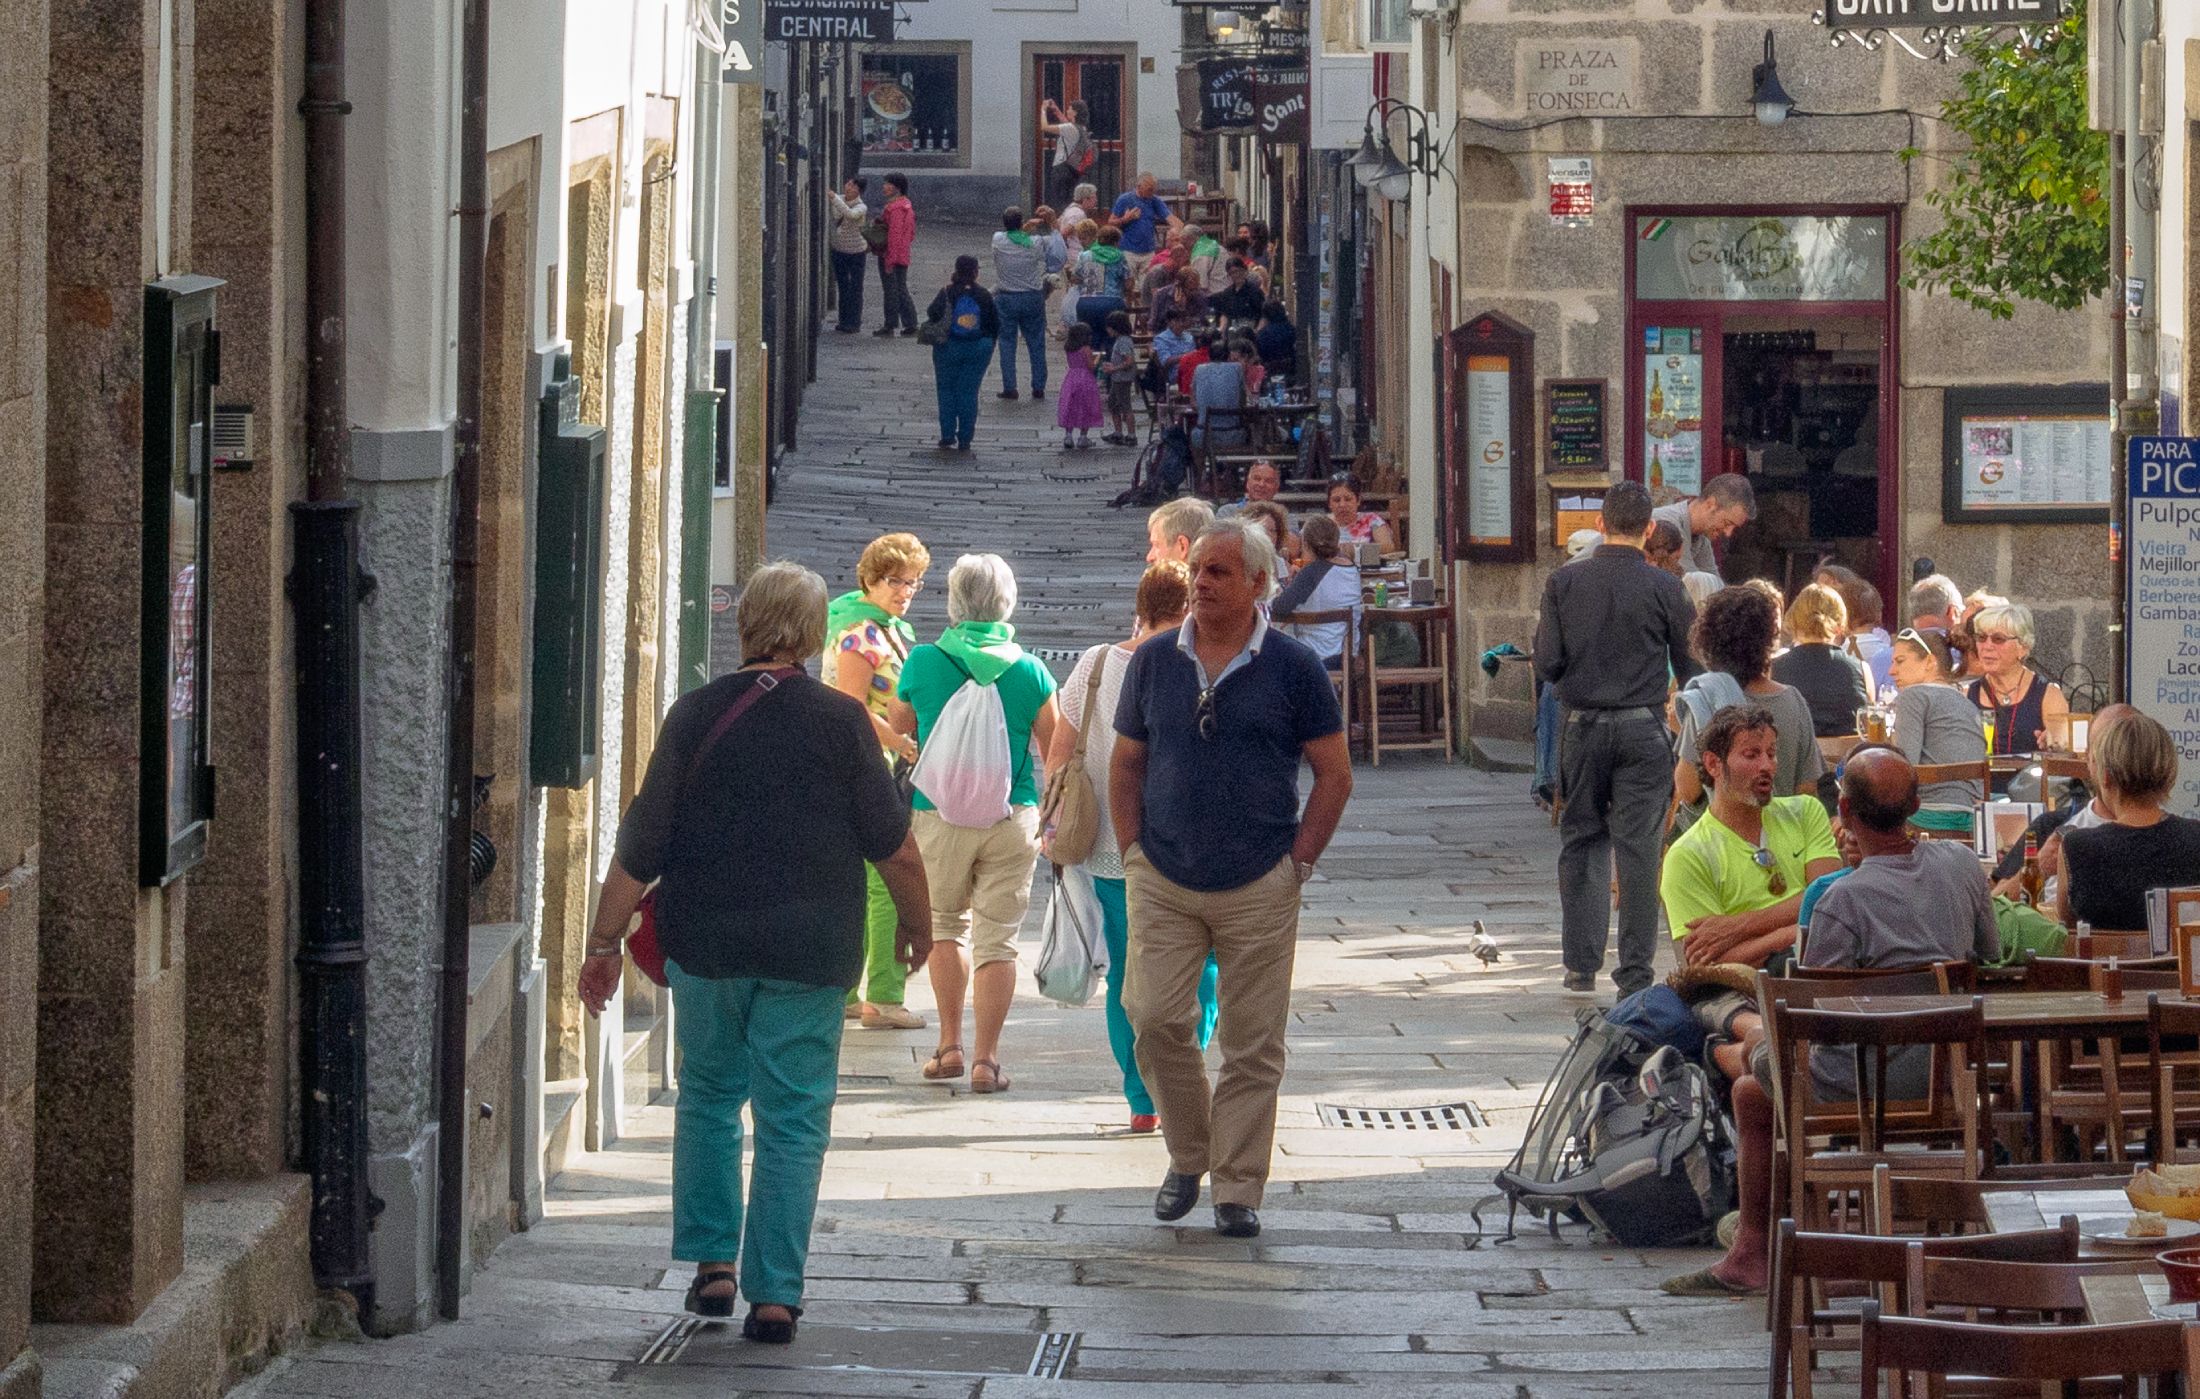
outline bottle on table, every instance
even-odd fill
[[[2039,857],[2039,838],[2036,830],[2026,830],[2023,861],[2020,880],[2022,902],[2036,909],[2041,904],[2044,876]]]

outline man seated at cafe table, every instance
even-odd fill
[[[1875,745],[1855,750],[1844,765],[1838,802],[1843,826],[1860,860],[1837,878],[1818,887],[1799,958],[1802,969],[1918,967],[1942,961],[1996,961],[2001,947],[1987,882],[1968,844],[1913,840],[1908,823],[1919,807],[1917,773],[1907,759],[1891,748]],[[1738,1140],[1738,1226],[1725,1256],[1709,1268],[1668,1280],[1663,1290],[1683,1296],[1732,1296],[1762,1292],[1766,1282],[1775,1126],[1763,1029],[1753,1026],[1744,1047],[1752,1072],[1737,1079],[1730,1097]],[[1810,1097],[1821,1103],[1850,1101],[1855,1096],[1854,1058],[1844,1048],[1811,1053]],[[1925,1091],[1929,1078],[1929,1052],[1918,1048],[1889,1056],[1887,1086],[1891,1097],[1916,1097]]]
[[[1814,794],[1774,797],[1779,743],[1772,713],[1761,705],[1744,704],[1718,710],[1697,736],[1698,761],[1711,798],[1705,815],[1675,840],[1666,853],[1659,889],[1670,929],[1686,965],[1737,964],[1759,967],[1796,945],[1802,893],[1812,880],[1839,867],[1840,856],[1824,806]],[[1746,997],[1733,993],[1695,1001],[1691,1010],[1717,1040],[1713,1059],[1730,1080],[1746,1076],[1741,1041],[1760,1021]]]

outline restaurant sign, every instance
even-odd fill
[[[1837,28],[1919,28],[1944,26],[2034,23],[2049,23],[2061,19],[2068,9],[2068,0],[1825,0],[1823,7],[1828,23]]]
[[[2178,786],[2166,804],[2181,815],[2200,815],[2200,439],[2177,437],[2133,437],[2127,451],[2126,644],[2126,694],[2133,704],[2162,723],[2174,738],[2182,758]]]
[[[851,41],[878,44],[894,41],[895,0],[764,0],[765,29],[769,41]]]
[[[1283,143],[1306,145],[1310,134],[1310,68],[1305,57],[1270,56],[1257,67],[1253,76],[1253,98],[1256,114],[1256,130],[1268,140]]]
[[[1251,130],[1256,118],[1252,59],[1231,57],[1202,59],[1188,69],[1193,77],[1189,99],[1180,89],[1180,124],[1188,131],[1200,134]]]
[[[1882,301],[1887,294],[1888,232],[1884,216],[1743,216],[1635,217],[1635,293],[1638,299],[1698,301]]]

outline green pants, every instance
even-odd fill
[[[899,1005],[904,1002],[907,972],[896,956],[897,913],[891,895],[875,866],[865,864],[867,895],[865,953],[866,970],[863,984],[848,991],[845,1004],[855,1004],[860,998],[874,1005]]]
[[[668,960],[681,1065],[673,1151],[674,1259],[693,1262],[739,1260],[739,1291],[750,1304],[801,1307],[806,1260],[836,1092],[842,1005],[840,988],[766,979],[693,977]],[[749,1104],[754,1124],[754,1162],[744,1210],[742,1107]]]

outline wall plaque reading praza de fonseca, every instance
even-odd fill
[[[1607,39],[1524,39],[1516,42],[1517,86],[1521,113],[1529,117],[1627,115],[1643,110],[1639,40],[1627,36]]]

